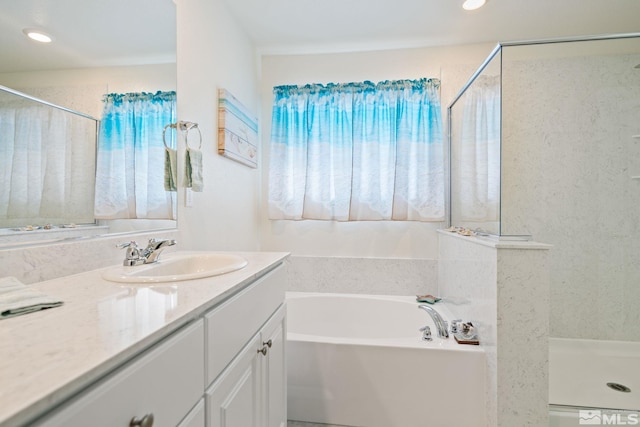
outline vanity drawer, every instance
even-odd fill
[[[204,322],[200,320],[195,323],[175,333],[121,368],[60,408],[42,418],[36,425],[40,427],[72,427],[89,425],[93,427],[128,427],[134,417],[140,419],[149,414],[153,414],[153,427],[177,427],[203,395],[204,387]],[[184,425],[191,425],[190,421]]]
[[[246,344],[257,332],[271,315],[284,301],[285,293],[285,274],[284,269],[281,265],[264,276],[232,298],[215,308],[205,315],[206,333],[206,349],[207,385],[211,384]]]

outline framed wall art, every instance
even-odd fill
[[[226,157],[253,168],[257,168],[258,140],[258,118],[245,107],[231,94],[225,89],[218,89],[218,153]]]

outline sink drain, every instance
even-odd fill
[[[610,382],[605,384],[612,389],[616,391],[627,393],[631,392],[631,389],[624,385],[617,383],[612,383]]]

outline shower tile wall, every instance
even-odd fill
[[[344,257],[326,257],[290,256],[287,263],[288,290],[302,292],[357,293],[387,295],[396,295],[437,294],[437,279],[438,261],[425,259],[358,258]]]
[[[466,321],[470,321],[478,328],[481,344],[487,354],[486,391],[485,397],[487,412],[487,426],[497,426],[497,316],[497,269],[496,250],[491,247],[473,243],[454,235],[441,235],[439,237],[439,256],[440,262],[438,279],[440,284],[441,295],[450,303],[453,315]]]
[[[487,357],[487,382],[486,401],[488,426],[548,425],[548,389],[549,281],[548,272],[549,246],[532,242],[498,242],[484,239],[463,237],[442,231],[439,236],[439,279],[441,296],[453,304],[452,311],[458,318],[470,321],[478,328],[480,340]]]
[[[551,267],[551,336],[595,339],[640,340],[640,310],[637,303],[640,299],[640,180],[630,178],[640,175],[640,140],[631,137],[640,134],[640,70],[633,67],[640,62],[640,55],[577,57],[509,61],[509,49],[504,55],[503,90],[503,115],[502,234],[532,234],[534,239],[554,245]]]

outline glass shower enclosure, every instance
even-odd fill
[[[499,44],[474,74],[448,107],[450,178],[450,225],[468,228],[500,240],[529,239],[552,244],[550,269],[551,285],[550,336],[550,404],[569,408],[575,416],[581,410],[640,411],[640,375],[636,366],[640,361],[640,33],[507,43]],[[584,372],[558,379],[553,346],[557,344],[564,348],[581,348],[575,361],[586,362]],[[570,386],[583,391],[593,388],[593,396],[578,399],[579,393],[561,393],[568,380],[576,383]],[[631,390],[606,388],[606,382],[622,385]],[[605,356],[589,365],[592,352]],[[629,369],[621,366],[626,362],[633,363]]]

